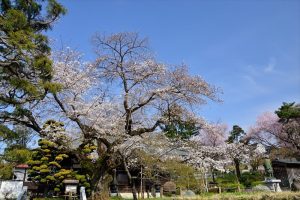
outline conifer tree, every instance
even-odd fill
[[[227,143],[238,143],[242,142],[242,139],[245,134],[244,130],[240,127],[238,125],[234,125],[232,131],[231,131],[229,136],[227,140]],[[235,165],[236,173],[236,175],[239,181],[241,180],[240,164],[240,160],[238,158],[234,158],[233,160]]]
[[[26,108],[27,104],[43,98],[48,91],[55,92],[59,89],[59,84],[51,83],[52,73],[52,63],[49,57],[50,53],[48,38],[44,35],[44,31],[50,29],[53,22],[66,12],[62,5],[55,0],[40,1],[34,0],[1,0],[0,11],[0,120],[3,122],[15,122],[23,124],[40,132],[40,129],[32,116],[30,110]]]
[[[69,163],[67,167],[65,161],[66,159],[74,157],[74,153],[68,147],[68,139],[64,131],[63,125],[61,122],[57,122],[53,120],[48,120],[43,128],[43,131],[47,132],[47,138],[40,139],[38,143],[40,147],[33,151],[32,160],[27,161],[30,167],[29,176],[35,183],[44,187],[44,195],[47,196],[53,191],[57,193],[62,192],[63,186],[63,181],[66,179],[75,179],[79,181],[79,186],[84,186],[87,192],[90,193],[90,183],[88,182],[87,175],[83,175],[71,168],[72,164],[73,163]],[[93,151],[93,148],[87,145],[83,150],[84,155],[87,156]],[[71,162],[72,158],[66,161]]]

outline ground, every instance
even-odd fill
[[[270,192],[260,192],[250,193],[252,192],[244,193],[245,192],[237,193],[231,193],[215,194],[211,194],[199,195],[195,197],[191,198],[191,197],[187,198],[178,196],[176,197],[170,197],[158,198],[154,200],[171,200],[175,199],[182,200],[186,199],[205,200],[300,200],[300,192],[291,192],[287,191],[289,192],[282,192],[278,193]],[[118,200],[121,198],[113,198],[111,200]]]

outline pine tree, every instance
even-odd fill
[[[79,181],[79,186],[84,186],[89,194],[90,190],[90,184],[86,174],[82,175],[77,171],[73,170],[70,166],[65,166],[66,162],[63,161],[71,162],[72,159],[67,159],[75,157],[74,152],[68,148],[68,144],[65,133],[63,133],[64,130],[62,122],[57,122],[53,120],[48,120],[43,128],[44,131],[47,131],[48,138],[43,138],[38,141],[39,148],[35,149],[32,155],[32,159],[27,162],[30,165],[29,176],[35,183],[44,187],[44,195],[46,196],[52,192],[58,193],[62,192],[63,186],[63,180],[68,179],[75,179]],[[95,148],[88,145],[86,145],[83,151],[84,156],[88,157],[89,155]]]
[[[238,143],[242,142],[243,136],[245,135],[245,131],[239,126],[238,125],[234,125],[232,131],[231,131],[229,136],[227,140],[227,143]],[[238,158],[234,158],[234,162],[236,171],[236,175],[239,182],[241,179],[240,164],[240,160]]]
[[[182,107],[179,105],[175,104],[168,107],[168,109],[161,115],[166,119],[165,121],[167,122],[160,124],[160,128],[164,131],[165,135],[170,138],[175,138],[188,139],[198,131],[198,128],[194,119],[188,115],[188,112]]]
[[[59,89],[59,84],[51,83],[52,73],[52,63],[49,57],[50,53],[50,48],[48,42],[48,38],[42,33],[50,29],[53,22],[66,12],[64,8],[55,0],[42,1],[32,0],[1,0],[0,11],[0,101],[0,121],[12,121],[24,124],[39,131],[39,127],[35,124],[31,116],[31,112],[23,106],[27,103],[36,101],[43,98],[48,91],[55,92]],[[27,122],[23,120],[27,118]]]

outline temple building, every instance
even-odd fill
[[[296,180],[300,178],[300,161],[294,158],[292,159],[280,159],[274,160],[272,161],[273,171],[274,175],[276,178],[281,180],[281,182],[280,186],[283,188],[290,189],[293,182],[294,182],[295,178]]]

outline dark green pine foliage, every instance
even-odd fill
[[[86,144],[80,153],[70,148],[70,138],[67,137],[64,129],[64,125],[62,122],[58,122],[54,120],[49,120],[44,124],[43,131],[46,132],[47,138],[43,138],[38,141],[39,148],[35,149],[32,154],[32,159],[27,162],[30,167],[29,171],[29,176],[35,183],[44,187],[45,191],[44,192],[45,196],[50,195],[53,191],[59,194],[63,188],[63,180],[68,179],[75,179],[79,180],[79,186],[84,186],[87,192],[90,193],[90,185],[87,174],[82,174],[78,171],[73,170],[74,160],[78,160],[80,158],[84,158],[89,159],[89,162],[91,162],[90,155],[97,147]]]
[[[55,0],[47,0],[43,1],[33,0],[1,0],[0,21],[0,121],[17,121],[33,128],[38,129],[30,118],[30,111],[25,109],[24,104],[43,98],[48,91],[55,92],[60,88],[59,84],[51,83],[52,73],[52,63],[49,57],[50,53],[50,48],[48,42],[48,38],[42,33],[51,28],[52,22],[59,18],[60,15],[65,13],[65,9]],[[31,122],[26,124],[23,120],[27,118]]]
[[[300,104],[295,104],[295,102],[291,103],[286,103],[284,102],[282,106],[276,111],[275,112],[279,118],[279,121],[282,125],[282,134],[279,135],[279,138],[289,147],[293,147],[288,149],[295,153],[294,157],[300,158]]]
[[[284,102],[282,106],[276,111],[275,112],[280,119],[281,122],[287,122],[291,119],[295,119],[300,118],[300,105],[295,105],[295,102],[291,103],[286,103]]]
[[[79,186],[85,186],[87,193],[90,193],[90,184],[88,178],[88,176],[72,169],[72,168],[64,166],[67,163],[63,161],[67,161],[70,164],[72,161],[72,159],[68,159],[74,157],[74,154],[70,151],[62,150],[57,143],[44,139],[40,139],[38,143],[40,147],[33,152],[32,159],[27,162],[30,166],[29,175],[33,181],[39,185],[43,185],[47,191],[53,191],[57,193],[63,192],[63,180],[68,179],[74,179],[79,180]],[[91,149],[87,147],[84,151],[85,152]]]
[[[0,124],[0,143],[8,143],[16,138],[17,138],[17,133],[8,128],[7,126]]]
[[[167,137],[172,138],[178,137],[183,139],[187,139],[191,137],[191,136],[195,134],[195,129],[196,131],[195,125],[190,122],[183,121],[177,120],[179,121],[175,120],[165,126],[165,132]]]
[[[240,127],[238,125],[234,125],[232,131],[231,131],[229,136],[227,140],[227,143],[239,143],[242,139],[245,134],[244,130]]]
[[[196,133],[198,129],[194,120],[186,114],[185,109],[180,106],[176,104],[175,104],[171,106],[162,115],[164,119],[165,123],[161,124],[160,127],[165,133],[166,136],[170,138],[176,138],[187,139]]]
[[[7,127],[3,125],[0,125],[0,147],[3,151],[0,154],[0,179],[9,180],[13,179],[12,178],[12,170],[15,165],[22,164],[26,163],[31,157],[31,153],[30,149],[27,148],[27,144],[31,141],[32,133],[29,129],[25,127],[15,126],[13,130],[12,130]],[[8,170],[10,169],[11,171]]]

